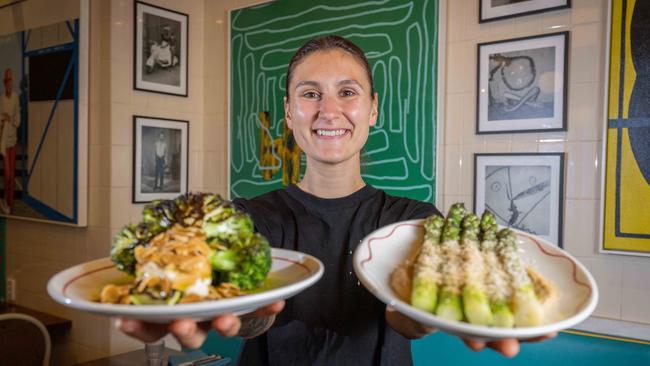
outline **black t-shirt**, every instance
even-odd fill
[[[385,319],[385,306],[361,285],[353,271],[352,254],[361,240],[377,228],[399,221],[425,217],[438,212],[432,204],[391,196],[369,185],[344,198],[324,199],[311,195],[293,185],[284,189],[271,192],[250,200],[238,199],[234,203],[252,216],[257,230],[268,238],[272,246],[304,252],[319,258],[324,264],[324,275],[317,283],[286,302],[285,309],[277,315],[275,323],[267,333],[243,343],[239,365],[351,365],[355,366],[374,365],[412,365],[410,342],[387,325]]]

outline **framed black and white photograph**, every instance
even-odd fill
[[[489,22],[509,18],[528,15],[545,12],[571,8],[571,0],[480,0],[479,11],[479,23]]]
[[[141,2],[135,1],[134,26],[134,89],[175,95],[188,97],[188,15],[178,12]]]
[[[521,230],[538,236],[562,248],[563,197],[564,153],[512,153],[508,154],[474,154],[474,212],[480,216],[486,208],[495,214],[498,224]]]
[[[568,68],[568,31],[550,34],[478,44],[477,99],[477,111],[476,134],[502,133],[566,131]]]
[[[189,125],[188,121],[166,119],[138,116],[133,116],[134,126],[133,203],[140,203],[147,202],[158,199],[171,199],[188,192],[188,147]]]

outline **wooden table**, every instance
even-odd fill
[[[143,349],[98,359],[75,365],[77,366],[138,366],[147,365],[145,353],[144,349]],[[167,365],[167,360],[169,355],[182,355],[185,353],[165,347],[165,355],[163,359],[162,365]]]
[[[0,303],[0,314],[9,313],[19,313],[29,315],[37,319],[42,322],[48,331],[51,337],[54,337],[63,333],[71,328],[71,320],[52,315],[12,303]]]

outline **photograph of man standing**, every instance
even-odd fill
[[[166,164],[166,159],[168,148],[164,132],[160,131],[159,135],[159,139],[155,143],[155,178],[154,189],[163,190],[164,182],[164,175]]]

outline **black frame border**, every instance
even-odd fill
[[[190,55],[189,32],[189,23],[190,19],[188,14],[183,13],[152,4],[140,1],[134,1],[133,14],[133,90],[149,92],[168,95],[184,97],[188,98],[189,90],[189,63]],[[161,91],[158,90],[141,88],[137,86],[137,51],[138,53],[137,44],[138,35],[137,18],[137,12],[139,4],[155,8],[180,15],[186,17],[186,33],[185,42],[187,46],[186,65],[185,72],[186,86],[184,94]]]
[[[507,156],[514,157],[537,156],[545,156],[558,157],[560,161],[559,170],[559,181],[558,228],[558,239],[557,246],[563,249],[564,212],[565,200],[565,184],[566,180],[565,173],[565,165],[566,153],[562,152],[544,152],[540,153],[534,152],[522,153],[474,153],[474,157],[473,161],[474,165],[473,170],[473,208],[472,212],[477,213],[477,193],[477,162],[480,157],[494,157]]]
[[[189,169],[190,157],[189,153],[190,133],[190,125],[189,120],[182,120],[149,116],[137,115],[133,115],[132,118],[133,123],[132,136],[133,141],[132,144],[133,147],[132,152],[132,204],[143,203],[147,203],[154,200],[146,201],[147,200],[141,201],[136,200],[136,174],[139,174],[136,171],[136,157],[137,149],[140,144],[136,140],[137,130],[138,126],[137,121],[142,118],[151,119],[155,119],[164,121],[185,123],[187,126],[186,156],[187,160],[185,169],[186,183],[186,188],[185,192],[180,192],[179,195],[185,194],[189,192]]]
[[[476,109],[475,114],[476,118],[475,127],[475,134],[480,135],[516,133],[564,132],[568,130],[568,91],[569,51],[570,31],[559,32],[530,36],[509,39],[482,43],[477,43],[477,52],[476,95]],[[562,127],[549,129],[534,129],[512,130],[484,131],[480,131],[479,127],[480,123],[480,101],[481,97],[480,92],[480,77],[481,47],[495,44],[515,42],[523,41],[531,39],[556,37],[554,36],[563,36],[564,43],[563,76],[563,94]]]
[[[539,9],[517,13],[491,18],[483,18],[482,9],[483,2],[487,0],[479,0],[479,13],[478,22],[482,24],[511,18],[520,17],[536,14],[548,12],[571,8],[571,0],[567,0],[567,4],[563,5]]]

